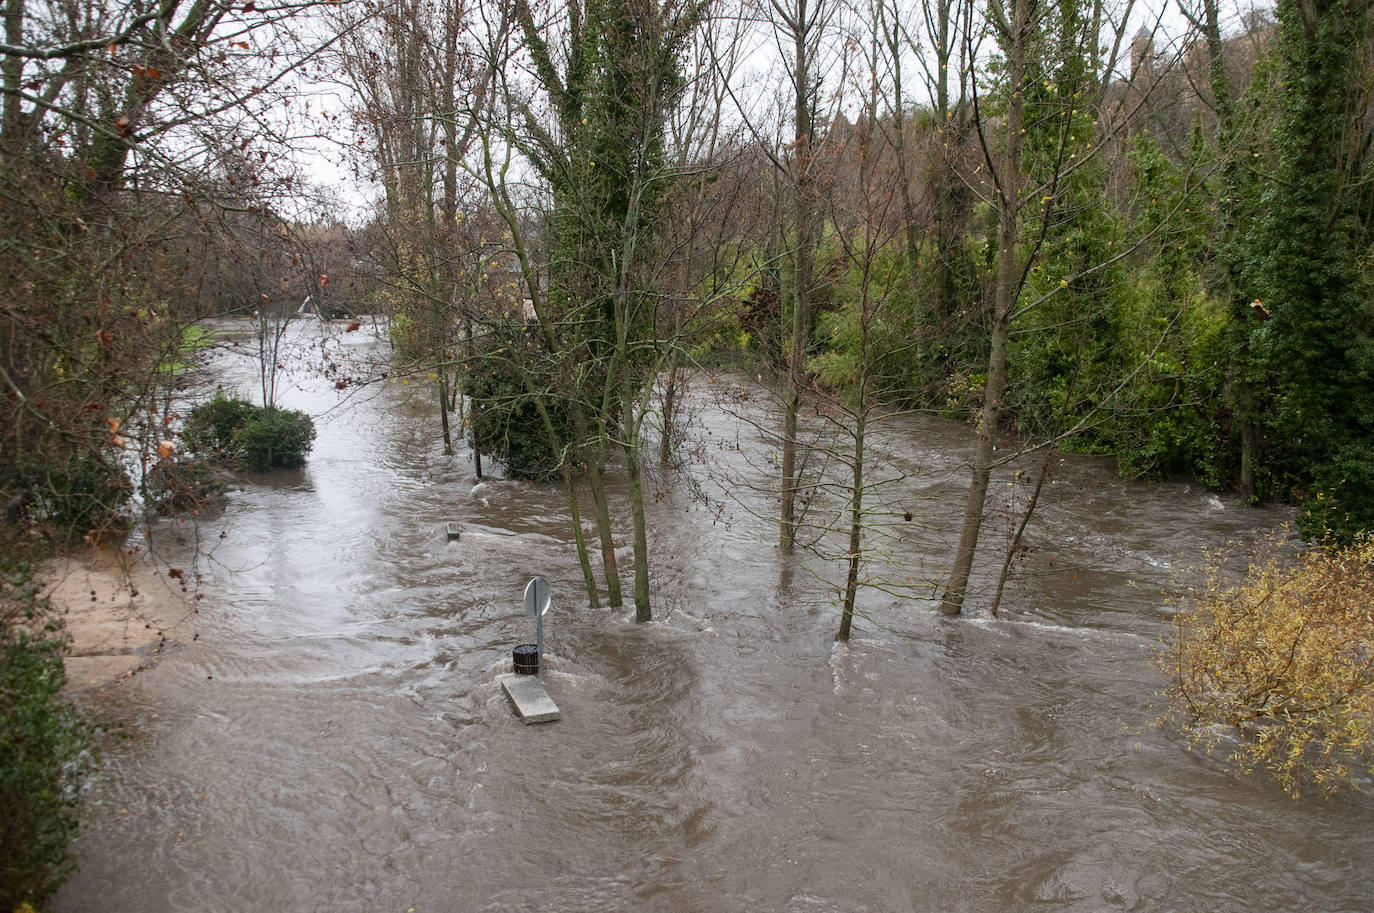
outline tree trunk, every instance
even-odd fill
[[[438,393],[440,408],[443,445],[443,452],[445,456],[452,456],[453,452],[449,414],[448,384],[446,370],[441,367],[438,373]]]
[[[1023,119],[1023,98],[1019,88],[1024,84],[1028,10],[1028,0],[1017,0],[1014,6],[1012,32],[1007,51],[1011,91],[1005,118],[1005,152],[998,180],[999,230],[998,272],[988,374],[971,479],[955,558],[942,599],[941,610],[945,615],[958,615],[962,612],[981,529],[1008,375],[1007,352],[1012,314],[1018,297],[1021,279],[1021,266],[1018,255],[1021,171],[1021,139]]]
[[[636,613],[636,622],[643,623],[652,620],[649,584],[649,556],[639,456],[639,438],[640,418],[630,418],[631,413],[636,407],[631,391],[627,390],[623,408],[626,413],[627,431],[623,446],[627,463],[633,530],[634,593]]]
[[[942,598],[941,609],[945,615],[957,615],[961,613],[980,533],[994,455],[997,431],[1001,410],[1001,400],[1005,393],[1007,372],[1007,346],[1009,334],[1009,323],[999,304],[999,311],[993,331],[989,375],[984,392],[985,400],[980,420],[979,437],[955,560]]]
[[[598,533],[608,594],[608,605],[612,608],[619,608],[624,604],[613,537],[613,529],[601,468],[605,453],[605,437],[602,431],[598,445],[593,450],[587,464],[588,481],[592,492]]]
[[[0,56],[0,84],[3,88],[3,95],[0,99],[0,143],[10,152],[17,154],[23,140],[23,120],[20,91],[23,78],[24,58],[17,54]],[[24,28],[26,0],[6,0],[4,15],[4,30],[6,44],[17,47],[24,45]]]
[[[850,526],[847,559],[847,574],[841,621],[835,640],[847,641],[850,635],[857,591],[858,576],[862,557],[862,527],[863,509],[865,412],[866,406],[861,392],[860,404],[856,411],[852,475],[853,491],[850,507]]]
[[[1253,363],[1250,341],[1252,315],[1248,297],[1242,293],[1244,267],[1238,245],[1237,207],[1243,191],[1239,148],[1236,143],[1236,125],[1225,46],[1220,32],[1218,0],[1203,0],[1204,14],[1202,25],[1209,55],[1209,80],[1218,121],[1217,145],[1226,157],[1223,169],[1223,195],[1219,204],[1222,240],[1220,252],[1229,296],[1234,350],[1229,361],[1231,404],[1240,439],[1239,493],[1247,503],[1253,503],[1258,495],[1255,472],[1260,458],[1253,389],[1247,376]]]
[[[674,422],[675,416],[680,354],[675,342],[675,347],[670,357],[663,402],[662,435],[659,452],[659,467],[666,469],[670,464],[672,452],[672,438],[675,426]],[[679,334],[675,333],[674,341]]]
[[[896,163],[904,229],[905,250],[909,282],[913,295],[913,301],[920,301],[919,279],[920,237],[915,203],[912,196],[906,142],[906,130],[903,94],[903,56],[904,44],[899,16],[894,4],[890,23],[887,4],[883,2],[878,6],[879,26],[890,60],[893,93],[891,146]]]
[[[1241,436],[1241,459],[1239,471],[1238,488],[1239,493],[1247,504],[1253,504],[1259,499],[1255,472],[1259,457],[1258,434],[1254,418],[1254,397],[1250,382],[1238,378],[1233,391],[1235,399],[1235,413]],[[1237,356],[1244,363],[1250,360],[1248,333],[1243,331],[1245,339]],[[1250,320],[1249,307],[1245,306],[1244,313],[1236,313],[1232,319]]]
[[[94,133],[84,157],[90,184],[72,190],[78,197],[88,199],[101,196],[120,187],[128,157],[134,146],[133,134],[137,132],[149,107],[178,78],[230,7],[208,0],[195,0],[180,24],[172,29],[170,21],[160,18],[153,25],[162,30],[159,41],[147,35],[150,50],[145,60],[147,67],[160,71],[160,79],[132,76],[121,91],[116,89],[111,96],[112,109],[101,112],[112,124],[123,118],[125,125],[119,133],[107,129]],[[178,4],[168,3],[167,16],[174,12]]]
[[[999,577],[995,594],[989,612],[992,617],[997,617],[1012,563],[1023,539],[1024,533],[1034,513],[1055,452],[1053,448],[1047,448],[1046,456],[1041,465],[1035,487],[1029,499],[1021,521],[1007,550]]]
[[[948,335],[952,318],[957,309],[955,281],[954,255],[959,245],[958,196],[962,183],[952,163],[961,143],[953,133],[957,128],[949,94],[950,63],[953,52],[951,0],[938,0],[934,34],[936,107],[934,112],[939,138],[939,147],[935,155],[933,188],[938,200],[934,230],[935,247],[933,324],[937,339]],[[934,379],[942,383],[948,369],[948,356],[937,359]]]
[[[793,28],[794,46],[795,135],[793,169],[796,220],[795,237],[792,338],[788,360],[788,388],[784,402],[781,479],[780,548],[785,555],[794,551],[798,524],[796,502],[800,482],[798,459],[798,413],[802,393],[806,386],[805,356],[808,347],[811,324],[811,289],[813,278],[814,215],[811,199],[810,157],[813,130],[810,94],[810,38],[808,0],[796,0]]]
[[[576,493],[571,466],[565,460],[562,469],[562,477],[570,508],[572,523],[579,561],[583,573],[585,589],[588,597],[589,608],[599,608],[599,595],[582,526],[579,501]],[[478,476],[480,479],[480,455],[478,461]]]

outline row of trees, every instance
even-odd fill
[[[643,473],[656,430],[661,464],[671,464],[681,369],[704,357],[750,359],[781,391],[774,427],[780,550],[833,549],[845,563],[843,638],[881,533],[872,517],[891,481],[872,472],[867,434],[884,411],[922,409],[971,420],[979,433],[957,545],[937,594],[946,613],[963,611],[980,550],[990,479],[1013,454],[1064,447],[1115,453],[1127,472],[1189,473],[1253,499],[1295,499],[1308,534],[1350,538],[1374,518],[1368,229],[1371,215],[1368,0],[1288,0],[1228,32],[1215,0],[1178,0],[1188,31],[1168,38],[1128,1],[774,0],[508,0],[492,3],[385,0],[332,4],[168,0],[111,5],[97,0],[6,0],[0,73],[0,262],[9,292],[0,305],[6,548],[78,538],[110,527],[162,453],[189,326],[206,314],[249,306],[262,316],[358,309],[336,297],[350,269],[370,276],[369,306],[386,308],[399,360],[433,382],[449,450],[454,410],[463,410],[479,444],[528,474],[559,479],[571,504],[589,603],[623,603],[615,546],[629,524],[637,619],[652,617]],[[291,147],[328,138],[360,151],[384,194],[371,225],[349,232],[308,217]],[[351,94],[350,121],[318,104],[303,88],[342,75]],[[812,402],[841,437],[820,459],[802,412]],[[613,517],[605,473],[626,473],[629,517]],[[807,506],[839,497],[843,507],[823,522]],[[1029,522],[1045,472],[1041,471],[1019,527]],[[597,542],[582,539],[582,512],[592,517]],[[819,465],[843,464],[842,484]]]
[[[614,531],[601,474],[617,463],[629,477],[637,618],[651,616],[640,476],[647,428],[658,428],[667,459],[680,365],[705,356],[745,357],[776,372],[781,391],[777,429],[780,549],[792,551],[821,480],[798,417],[805,400],[823,401],[848,442],[842,553],[849,564],[842,635],[846,636],[872,526],[865,500],[865,426],[876,410],[923,409],[971,419],[979,433],[959,540],[940,601],[948,614],[963,610],[979,546],[990,478],[1015,454],[1058,447],[1115,453],[1125,472],[1194,475],[1252,500],[1297,500],[1306,533],[1348,538],[1374,518],[1374,468],[1368,422],[1370,299],[1362,256],[1368,245],[1368,4],[1286,2],[1228,32],[1214,0],[1189,1],[1168,11],[1192,26],[1169,39],[1129,3],[945,2],[798,0],[735,8],[719,3],[576,0],[551,6],[395,3],[337,15],[364,141],[386,194],[373,231],[383,236],[395,336],[412,363],[434,378],[445,418],[459,388],[469,391],[483,444],[536,474],[560,478],[579,518],[587,495],[601,545],[601,586],[586,542],[578,542],[590,602],[621,603]]]
[[[114,7],[71,0],[41,10],[9,0],[4,47],[5,270],[15,292],[4,304],[7,497],[50,530],[97,530],[129,498],[127,443],[150,465],[170,417],[167,378],[188,324],[214,307],[335,311],[340,273],[370,258],[371,306],[388,309],[400,357],[433,380],[449,451],[451,412],[469,407],[469,427],[519,471],[560,479],[579,518],[588,499],[602,557],[578,542],[590,600],[622,603],[615,531],[601,475],[617,465],[629,476],[637,617],[651,616],[641,473],[647,429],[660,430],[660,462],[669,462],[679,368],[707,354],[750,358],[774,372],[782,391],[777,429],[780,549],[792,552],[820,479],[798,416],[806,399],[826,399],[847,439],[845,553],[855,582],[865,559],[865,426],[874,410],[925,409],[971,419],[979,433],[959,540],[941,596],[946,613],[962,611],[979,545],[990,478],[1013,452],[1062,446],[1116,453],[1128,472],[1189,473],[1250,498],[1299,500],[1307,533],[1350,537],[1374,512],[1369,383],[1367,3],[1285,3],[1228,34],[1214,0],[1177,6],[1192,28],[1169,43],[1130,4],[1008,2],[784,0],[758,5],[620,0],[470,5],[404,0],[329,6],[298,34],[331,36],[308,45],[286,25],[305,8],[205,3]],[[287,85],[328,72],[347,79],[357,142],[385,197],[366,231],[331,230],[277,214],[302,188],[284,156],[290,106],[310,103]],[[336,139],[346,135],[337,113],[315,113]]]
[[[1169,40],[1127,2],[990,0],[986,3],[778,0],[738,8],[673,0],[570,0],[544,7],[516,0],[494,7],[391,5],[382,27],[347,27],[362,124],[387,195],[372,232],[388,236],[387,302],[401,355],[433,377],[445,417],[457,389],[469,394],[473,436],[520,474],[560,479],[570,502],[589,603],[622,604],[616,530],[603,479],[617,464],[629,481],[636,619],[652,617],[642,475],[648,431],[658,431],[660,464],[672,464],[679,367],[709,357],[769,371],[779,395],[770,437],[781,552],[808,549],[843,568],[838,639],[848,639],[863,585],[904,590],[881,560],[901,488],[902,476],[874,463],[868,441],[874,423],[894,411],[925,410],[972,421],[978,433],[956,545],[943,580],[917,583],[948,614],[962,613],[972,593],[994,473],[1015,459],[1031,468],[1006,551],[989,560],[993,615],[1059,447],[1115,454],[1125,473],[1188,474],[1250,501],[1293,500],[1306,534],[1347,543],[1374,521],[1368,245],[1371,152],[1369,3],[1285,0],[1227,32],[1216,0],[1186,0],[1168,11],[1191,26]],[[1214,572],[1166,661],[1194,736],[1223,721],[1251,736],[1241,760],[1271,764],[1291,790],[1314,750],[1323,786],[1345,780],[1368,745],[1368,642],[1359,626],[1362,546],[1284,572],[1272,561],[1235,590]],[[1291,593],[1335,594],[1306,615]],[[598,543],[581,538],[584,499],[589,497]],[[384,57],[408,62],[394,77],[366,64]],[[1255,633],[1289,652],[1241,649]]]

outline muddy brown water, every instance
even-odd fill
[[[943,620],[930,599],[868,591],[852,643],[837,648],[832,562],[778,556],[766,472],[769,445],[741,414],[762,415],[762,397],[724,407],[717,391],[750,392],[743,378],[696,379],[688,467],[660,479],[650,507],[657,621],[636,627],[625,610],[585,608],[567,508],[557,486],[472,478],[467,451],[444,458],[428,391],[400,383],[340,393],[305,360],[282,399],[318,415],[319,436],[306,470],[244,480],[221,514],[153,531],[166,557],[201,573],[201,612],[186,621],[184,644],[99,704],[128,735],[109,744],[78,849],[80,869],[57,898],[61,913],[88,911],[644,911],[726,913],[841,911],[1368,911],[1374,908],[1374,802],[1366,796],[1287,798],[1262,778],[1237,777],[1153,721],[1163,680],[1151,662],[1169,628],[1161,588],[1203,551],[1283,523],[1282,511],[1253,511],[1189,485],[1125,483],[1099,458],[1066,458],[1032,531],[1000,619],[986,618],[986,578],[966,618]],[[967,427],[915,417],[884,421],[874,443],[891,475],[890,577],[934,578],[945,564],[971,437]],[[551,580],[548,689],[563,711],[562,721],[528,728],[515,719],[496,682],[514,645],[533,638],[519,598],[532,574]],[[252,367],[226,355],[214,366],[225,386],[252,390]],[[335,326],[335,342],[358,354],[385,347]],[[1001,478],[994,514],[1020,489]],[[447,521],[463,523],[462,539],[446,542]]]

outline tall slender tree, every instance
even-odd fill
[[[1116,60],[1130,9],[1130,3],[1114,23],[1105,22],[1099,0],[1090,4],[1068,3],[1052,7],[1031,0],[991,1],[987,7],[988,25],[998,43],[1001,59],[995,100],[986,95],[987,83],[973,86],[974,119],[997,216],[992,313],[988,330],[989,356],[969,486],[955,554],[941,601],[941,611],[952,616],[962,612],[982,526],[988,491],[1007,405],[1012,326],[1078,281],[1118,258],[1105,252],[1097,263],[1084,263],[1045,290],[1024,296],[1030,275],[1042,257],[1056,217],[1064,205],[1069,178],[1093,162],[1107,136],[1100,130],[1085,141],[1085,115],[1100,107],[1107,82],[1102,77],[1099,44],[1109,24],[1115,37],[1105,59]],[[996,102],[996,118],[986,109],[990,101]]]
[[[787,381],[784,394],[780,470],[780,548],[785,554],[794,551],[799,520],[797,502],[801,486],[801,445],[798,433],[798,415],[808,379],[805,361],[815,322],[815,257],[821,230],[814,165],[816,160],[817,128],[816,122],[820,87],[818,69],[823,38],[834,9],[829,0],[770,0],[774,24],[788,45],[788,71],[792,108],[793,136],[785,165],[792,197],[791,263],[792,267],[790,336],[787,357]]]

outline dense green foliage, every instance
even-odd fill
[[[555,348],[578,363],[575,371],[555,375],[568,409],[585,411],[587,422],[598,427],[615,420],[624,384],[643,385],[659,359],[643,343],[656,333],[654,304],[632,275],[661,227],[673,182],[665,163],[665,121],[683,86],[679,55],[698,14],[688,7],[669,18],[670,7],[643,6],[618,0],[588,0],[577,5],[583,21],[580,31],[569,37],[565,70],[560,75],[551,50],[531,19],[521,20],[540,78],[554,100],[559,138],[538,132],[522,139],[521,148],[549,186],[553,200],[546,227],[550,263],[548,301],[560,319]]]
[[[193,409],[188,416],[184,434],[188,447],[199,456],[219,459],[252,472],[262,472],[272,469],[304,466],[315,437],[314,421],[303,412],[272,407],[259,407],[235,396],[225,396],[221,393]]]
[[[1074,4],[1057,6],[1040,21],[1029,47],[1022,168],[1037,193],[1022,210],[1020,247],[1027,266],[1009,346],[1009,384],[1002,414],[1005,431],[1075,450],[1113,454],[1125,474],[1190,477],[1261,500],[1297,503],[1304,534],[1346,540],[1374,525],[1374,290],[1367,258],[1374,207],[1367,85],[1370,5],[1364,0],[1324,0],[1302,14],[1293,2],[1280,3],[1274,25],[1256,18],[1251,35],[1217,44],[1229,62],[1212,88],[1231,93],[1217,111],[1195,97],[1187,130],[1140,115],[1118,129],[1137,89],[1099,84],[1101,64],[1084,51],[1088,24]],[[920,248],[918,282],[897,269],[879,270],[890,290],[875,333],[875,393],[891,402],[959,417],[975,417],[987,370],[986,331],[997,244],[992,208],[976,207],[963,227],[964,262],[972,263],[958,319],[930,322],[939,309],[931,245]],[[831,269],[830,300],[809,365],[820,383],[837,388],[855,375],[856,278]],[[1208,84],[1205,57],[1180,61],[1151,89],[1162,107],[1185,98],[1185,85]],[[1005,97],[994,92],[982,101],[990,118],[1003,116]]]
[[[1280,88],[1272,138],[1278,173],[1262,187],[1261,212],[1248,239],[1257,296],[1269,303],[1273,318],[1253,336],[1266,393],[1264,430],[1268,439],[1270,495],[1294,494],[1303,505],[1302,529],[1313,536],[1331,533],[1348,540],[1357,530],[1374,527],[1374,307],[1367,267],[1368,211],[1361,212],[1359,181],[1368,179],[1368,149],[1351,126],[1365,97],[1362,64],[1371,6],[1366,0],[1325,0],[1300,6],[1295,0],[1282,0],[1277,9],[1276,55]]]
[[[860,345],[868,346],[868,375],[875,398],[891,402],[912,401],[920,397],[925,377],[915,344],[918,334],[916,309],[904,259],[898,250],[883,250],[869,270],[890,280],[892,293],[881,300],[866,339],[862,336],[861,307],[849,306],[823,311],[817,318],[816,353],[808,365],[821,383],[840,391],[854,384],[860,358]],[[859,300],[856,285],[860,281],[855,268],[846,271],[836,296],[846,302]]]
[[[126,525],[125,508],[133,486],[115,448],[96,446],[75,451],[63,456],[24,455],[10,469],[9,490],[20,492],[13,503],[23,504],[20,520],[26,520],[52,541],[63,542],[78,539],[89,531],[118,528]]]
[[[234,453],[234,436],[257,408],[248,401],[236,396],[226,396],[220,391],[212,399],[194,407],[187,418],[182,437],[189,449],[198,454],[228,458]]]
[[[27,565],[0,561],[0,910],[14,910],[24,903],[37,904],[53,893],[74,867],[67,846],[79,830],[78,791],[92,764],[93,730],[59,694],[66,681],[62,658],[66,645],[58,615],[40,595]]]
[[[313,421],[308,415],[300,411],[269,407],[258,411],[247,419],[237,430],[234,437],[242,465],[250,471],[260,472],[278,468],[294,468],[304,465],[308,453],[312,447],[316,432]]]
[[[529,341],[529,335],[520,328],[507,327],[501,336],[505,343],[475,358],[465,374],[463,391],[469,401],[471,435],[484,451],[499,460],[510,478],[546,481],[558,477],[566,458],[565,447],[574,437],[568,404],[559,398],[539,395],[552,384],[551,365]],[[527,381],[531,378],[535,393],[531,394]],[[553,436],[548,431],[549,422],[555,427]]]

